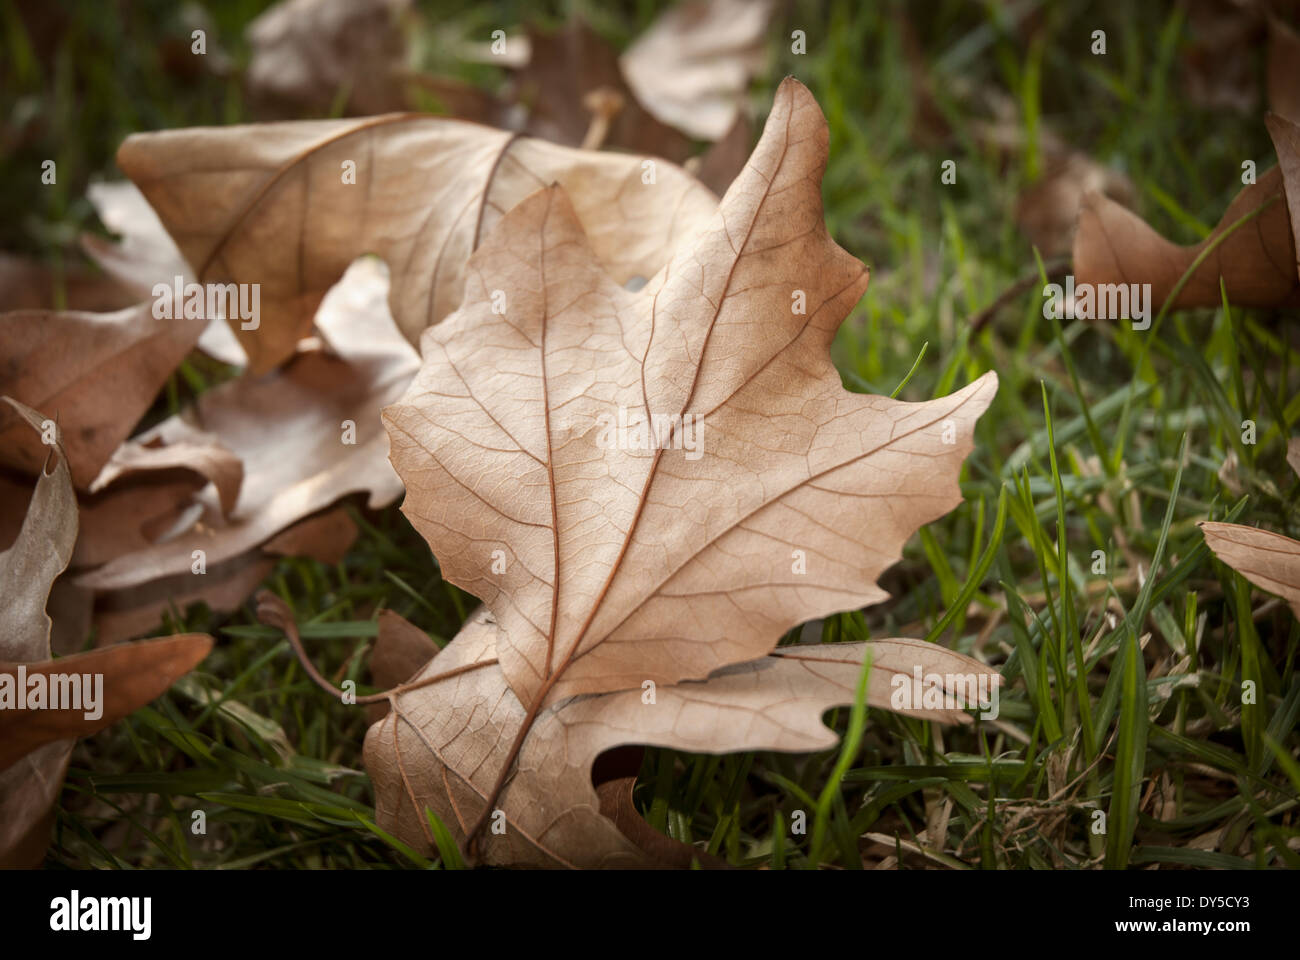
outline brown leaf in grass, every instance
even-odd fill
[[[403,80],[407,46],[400,22],[411,8],[411,0],[284,0],[273,5],[251,22],[244,33],[251,51],[246,77],[250,96],[259,107],[288,106],[295,110],[328,110],[343,96],[347,111],[360,116],[409,108]]]
[[[1300,437],[1294,437],[1289,440],[1287,449],[1286,458],[1287,462],[1298,476],[1300,476]]]
[[[77,507],[68,464],[61,445],[48,446],[50,466],[42,465],[23,525],[12,547],[0,554],[0,581],[5,591],[0,610],[0,740],[0,866],[32,866],[40,860],[47,841],[52,812],[75,738],[100,730],[157,697],[177,677],[205,657],[212,639],[201,635],[177,636],[145,645],[121,646],[51,661],[51,621],[45,606],[55,579],[69,564],[77,534]],[[28,678],[53,674],[103,674],[97,710],[19,709],[17,697],[27,704],[29,691],[38,685],[29,680],[25,689],[17,685],[20,664]],[[6,404],[28,428],[39,433],[45,416],[6,396]]]
[[[152,403],[159,390],[195,343],[205,324],[201,319],[156,319],[148,303],[109,314],[44,311],[19,311],[0,315],[0,392],[46,412],[58,422],[74,485],[86,490]],[[0,406],[0,462],[35,475],[49,450],[13,410]]]
[[[251,373],[264,373],[290,357],[309,329],[321,297],[357,256],[374,253],[391,265],[391,310],[401,331],[414,343],[423,329],[455,309],[465,291],[465,260],[509,208],[537,189],[554,181],[572,188],[577,211],[596,256],[618,283],[655,274],[676,244],[714,214],[717,198],[682,170],[662,160],[648,169],[645,157],[576,150],[461,121],[405,113],[372,118],[191,129],[131,136],[118,152],[118,164],[142,190],[202,282],[260,282],[260,326],[235,332],[248,353]],[[344,183],[344,163],[355,163],[355,183]]]
[[[623,73],[634,95],[660,120],[696,139],[718,141],[731,129],[741,108],[749,83],[766,61],[766,33],[775,5],[769,0],[688,0],[668,9],[630,46],[620,59]]]
[[[1074,274],[1079,285],[1151,283],[1151,310],[1159,310],[1180,279],[1206,249],[1218,243],[1197,268],[1172,303],[1172,309],[1217,306],[1222,302],[1218,278],[1222,277],[1232,305],[1270,307],[1294,300],[1298,283],[1295,249],[1282,168],[1276,167],[1261,175],[1257,183],[1246,186],[1235,198],[1212,233],[1197,245],[1181,246],[1165,239],[1133,212],[1099,193],[1089,193],[1083,201],[1073,247]],[[1230,226],[1267,203],[1266,209],[1218,242]]]
[[[1070,151],[1052,159],[1045,175],[1018,197],[1015,215],[1017,223],[1030,242],[1037,247],[1045,258],[1069,254],[1083,198],[1089,193],[1099,193],[1121,204],[1130,205],[1136,197],[1136,191],[1131,181],[1120,172],[1097,163],[1079,151]]]
[[[823,224],[820,188],[829,143],[826,123],[807,88],[787,78],[752,157],[708,226],[682,243],[664,269],[635,294],[612,282],[594,257],[563,188],[543,189],[512,210],[473,255],[462,309],[422,337],[423,366],[404,398],[383,412],[407,495],[402,509],[435,550],[444,578],[482,597],[487,607],[418,679],[477,663],[475,670],[399,696],[397,716],[370,729],[366,760],[378,788],[380,818],[414,843],[426,802],[463,833],[496,803],[513,825],[487,856],[495,862],[606,865],[640,862],[640,850],[598,814],[588,770],[598,753],[623,743],[655,743],[691,750],[822,749],[835,739],[819,722],[822,710],[851,699],[864,648],[850,645],[772,651],[783,632],[802,621],[886,599],[874,580],[898,559],[907,537],[961,502],[956,480],[977,420],[997,389],[991,372],[950,397],[918,404],[847,393],[829,358],[830,339],[867,286],[867,269],[832,242]],[[898,639],[876,643],[872,704],[888,702],[889,678],[923,665],[991,675],[989,668],[931,644]],[[641,442],[635,424],[651,416],[677,424]],[[493,313],[489,290],[506,290],[507,312]],[[641,703],[647,680],[659,689],[656,707]],[[926,713],[951,722],[956,710]]]
[[[1300,542],[1269,531],[1244,525],[1205,521],[1199,524],[1207,544],[1220,560],[1238,572],[1254,585],[1287,601],[1296,617],[1300,619]]]
[[[158,457],[194,440],[197,431],[209,435],[243,465],[243,478],[234,507],[227,516],[215,498],[187,530],[118,558],[78,578],[80,584],[101,591],[140,586],[156,579],[190,574],[194,550],[203,550],[206,565],[222,564],[257,548],[285,529],[353,492],[367,491],[371,508],[386,505],[401,493],[401,484],[387,460],[388,439],[379,422],[379,409],[402,394],[419,363],[415,352],[398,332],[386,308],[387,284],[384,266],[370,257],[357,262],[322,304],[315,321],[333,350],[320,346],[299,353],[290,364],[268,377],[230,381],[200,395],[193,410],[174,417],[130,441],[131,457],[151,451]]]

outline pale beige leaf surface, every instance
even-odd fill
[[[266,372],[291,356],[299,339],[309,334],[312,318],[323,294],[361,253],[378,254],[392,271],[391,308],[400,329],[411,341],[458,306],[465,287],[465,260],[509,208],[540,187],[556,182],[571,188],[594,253],[618,283],[655,274],[676,244],[714,213],[717,198],[681,169],[661,160],[654,163],[654,184],[644,183],[644,157],[571,149],[467,122],[412,114],[395,114],[356,120],[310,121],[181,130],[131,136],[118,152],[118,164],[142,190],[202,282],[261,282],[261,322],[258,330],[236,330],[254,373]],[[355,183],[343,183],[344,161],[356,163]]]
[[[766,32],[775,5],[769,0],[687,0],[668,9],[629,47],[620,60],[624,74],[635,95],[658,119],[698,139],[718,141],[732,128],[751,78],[761,69],[766,59]]]
[[[113,313],[19,311],[0,315],[0,392],[44,412],[58,422],[74,485],[86,489],[154,400],[160,388],[196,342],[204,326],[203,319],[156,319],[148,303]],[[49,450],[10,408],[0,406],[0,462],[35,475]]]
[[[405,397],[384,412],[407,497],[402,509],[434,549],[445,578],[482,598],[504,628],[500,658],[508,683],[522,702],[703,678],[720,667],[766,655],[785,630],[813,617],[885,599],[874,579],[898,559],[907,537],[960,502],[957,478],[977,419],[997,389],[991,373],[951,396],[920,404],[845,392],[827,351],[836,329],[868,284],[866,267],[834,244],[823,226],[819,186],[829,138],[825,121],[807,88],[789,79],[780,88],[762,140],[708,227],[679,248],[666,268],[635,294],[613,283],[592,255],[563,189],[542,190],[512,211],[471,260],[464,306],[422,339],[423,367]],[[684,449],[622,449],[601,440],[602,428],[622,407],[628,415],[701,416],[699,457]],[[493,313],[489,292],[505,290],[509,310]],[[796,289],[806,294],[806,315],[791,312]],[[492,553],[503,552],[505,573],[492,574]],[[794,572],[799,550],[810,573]]]
[[[1300,477],[1300,437],[1294,437],[1289,440],[1287,450],[1286,458],[1288,463],[1296,474]]]
[[[925,673],[985,675],[997,684],[999,676],[980,662],[921,640],[889,639],[870,643],[782,647],[768,657],[722,669],[706,680],[658,688],[654,703],[645,703],[640,689],[561,701],[539,713],[518,757],[517,772],[495,802],[508,823],[504,834],[484,834],[482,850],[486,863],[574,867],[645,866],[646,854],[602,814],[590,772],[599,754],[626,744],[655,745],[696,752],[755,750],[810,751],[833,747],[838,737],[820,721],[830,707],[852,703],[865,652],[873,659],[867,702],[890,709],[891,680],[920,666]],[[378,822],[406,841],[431,850],[422,810],[432,808],[460,842],[481,811],[512,743],[525,721],[526,711],[508,687],[494,656],[502,633],[482,609],[468,620],[461,633],[413,679],[415,683],[474,663],[485,666],[394,697],[395,711],[367,731],[364,762],[375,784]],[[947,722],[970,719],[958,711],[915,711],[914,715]]]
[[[1207,521],[1199,524],[1207,544],[1220,560],[1241,574],[1254,585],[1287,601],[1296,617],[1300,620],[1300,542],[1270,531],[1244,525]]]
[[[134,456],[161,456],[195,440],[197,430],[211,437],[244,467],[235,507],[226,515],[214,497],[189,528],[140,550],[116,558],[79,578],[80,585],[99,590],[117,590],[191,572],[194,550],[204,550],[207,565],[220,565],[258,547],[281,531],[353,492],[367,492],[371,507],[383,506],[400,496],[402,486],[387,459],[388,440],[379,418],[379,409],[402,394],[419,363],[414,350],[397,331],[386,308],[387,286],[385,267],[372,257],[359,260],[324,300],[315,320],[334,351],[321,346],[299,353],[291,363],[267,377],[234,380],[201,394],[193,410],[171,418],[130,441]],[[344,443],[346,420],[354,425],[355,443]]]

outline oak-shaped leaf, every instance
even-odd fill
[[[618,743],[647,743],[684,734],[699,749],[805,749],[829,741],[818,714],[851,693],[862,652],[805,691],[806,723],[797,737],[746,738],[786,698],[779,686],[751,678],[808,674],[807,664],[767,659],[784,632],[803,621],[886,599],[876,582],[915,530],[961,502],[957,479],[977,420],[997,390],[992,372],[948,397],[917,404],[846,392],[828,354],[831,338],[867,287],[867,268],[832,242],[823,222],[820,185],[829,146],[826,122],[808,89],[789,78],[781,85],[760,143],[709,223],[678,246],[668,264],[636,293],[619,286],[600,266],[563,187],[538,191],[505,216],[470,259],[462,308],[422,337],[423,366],[403,398],[385,410],[394,464],[407,489],[403,510],[436,553],[444,578],[484,599],[487,618],[440,653],[428,670],[491,663],[398,696],[387,735],[372,727],[366,752],[386,816],[399,816],[398,790],[424,798],[472,834],[496,803],[520,824],[528,807],[546,812],[546,840],[533,835],[499,853],[500,862],[577,862],[602,843],[584,841],[594,821],[573,821],[573,791],[543,799],[525,773],[558,778],[552,764],[587,755],[546,738],[541,729],[581,703],[603,704],[605,694],[639,707],[643,690],[658,689],[658,705],[618,721],[602,714],[582,728],[619,727]],[[893,659],[881,678],[954,654],[924,643],[921,655]],[[734,683],[750,684],[737,727],[723,721]],[[429,724],[460,725],[465,738],[442,740]],[[591,789],[584,759],[575,766],[579,792]],[[960,656],[964,672],[991,672]],[[694,720],[670,720],[674,702]],[[483,696],[496,729],[484,728]],[[597,752],[611,743],[597,730]]]

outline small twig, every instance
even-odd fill
[[[280,630],[284,633],[308,677],[324,690],[342,699],[345,691],[336,687],[319,672],[308,656],[301,642],[297,625],[288,606],[282,599],[268,591],[262,590],[257,596],[257,616],[260,622]],[[462,665],[417,681],[401,684],[386,691],[355,697],[353,702],[358,705],[390,701],[397,695],[430,685],[451,677],[497,663],[496,657]]]

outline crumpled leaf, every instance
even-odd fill
[[[145,303],[110,314],[23,310],[0,315],[0,392],[57,418],[75,486],[85,490],[156,398],[160,388],[196,342],[205,322],[199,319],[155,319],[150,304]],[[32,475],[39,471],[49,450],[12,409],[0,406],[0,461]]]
[[[151,450],[158,455],[194,440],[196,429],[214,438],[242,464],[244,473],[234,508],[226,517],[218,503],[212,502],[187,530],[111,561],[77,579],[80,585],[98,590],[115,590],[191,573],[195,550],[202,550],[207,566],[228,562],[265,543],[284,529],[353,492],[367,492],[372,509],[388,504],[401,493],[401,484],[387,460],[387,438],[379,423],[379,409],[401,395],[419,363],[415,352],[396,330],[386,308],[387,288],[385,267],[371,257],[358,261],[322,304],[315,321],[336,353],[319,346],[300,352],[290,364],[266,378],[233,380],[200,395],[193,410],[171,418],[129,441],[132,456]]]
[[[75,738],[97,731],[159,696],[175,678],[203,659],[212,646],[211,637],[185,634],[144,645],[121,646],[51,661],[50,637],[51,621],[45,606],[55,579],[69,564],[77,534],[77,506],[68,465],[61,443],[49,447],[51,467],[42,466],[24,523],[12,547],[0,554],[0,579],[4,592],[0,612],[0,673],[17,678],[19,664],[25,665],[27,673],[103,673],[102,716],[87,720],[84,710],[19,709],[0,711],[0,866],[31,866],[40,861],[47,843],[52,814]],[[14,411],[28,428],[39,432],[45,416],[6,396],[6,407]]]
[[[411,340],[457,307],[465,288],[465,260],[509,208],[540,187],[556,181],[573,189],[579,215],[598,259],[619,283],[651,276],[662,266],[675,244],[714,214],[717,198],[684,171],[662,160],[647,168],[645,157],[576,150],[461,121],[403,113],[362,119],[188,129],[130,136],[118,152],[119,167],[140,187],[202,282],[261,282],[259,328],[236,331],[254,374],[264,373],[290,357],[309,329],[319,300],[353,260],[367,252],[388,262],[392,275],[391,308],[400,330]],[[342,182],[347,161],[355,163],[355,183]],[[654,172],[653,190],[641,181]]]
[[[687,0],[668,9],[625,51],[620,61],[627,82],[636,96],[655,117],[697,139],[716,141],[728,133],[735,121],[751,78],[762,68],[766,58],[766,32],[775,5],[770,0]]]
[[[949,397],[917,404],[846,392],[827,352],[834,333],[867,286],[867,269],[833,242],[823,224],[820,187],[829,142],[826,122],[807,88],[788,78],[781,86],[760,144],[707,227],[681,244],[666,267],[634,294],[612,282],[595,259],[562,187],[540,190],[509,213],[471,258],[465,303],[422,339],[423,366],[404,398],[384,411],[395,466],[407,486],[403,510],[434,549],[444,578],[481,597],[489,611],[435,658],[434,673],[476,662],[486,665],[396,699],[417,739],[393,741],[396,719],[372,729],[366,742],[383,823],[400,814],[392,795],[415,773],[417,798],[469,828],[501,786],[514,832],[489,857],[495,862],[612,863],[636,860],[636,848],[596,812],[586,767],[609,743],[601,729],[622,727],[619,743],[668,743],[687,749],[816,749],[834,741],[819,713],[853,690],[863,651],[835,647],[766,659],[783,633],[800,622],[886,598],[875,582],[916,529],[960,503],[957,479],[976,422],[997,389],[992,372]],[[685,419],[650,443],[601,435],[620,419],[633,423],[645,413]],[[564,731],[569,711],[596,742],[589,757]],[[794,676],[805,682],[806,719],[785,713]],[[658,708],[640,714],[641,696],[647,680],[658,689]],[[919,641],[892,641],[911,671]],[[704,426],[697,445],[678,432],[698,414]],[[492,311],[492,289],[506,290],[507,311]],[[920,644],[926,658],[956,657],[936,646]],[[408,821],[393,826],[409,843],[418,840]],[[849,658],[841,672],[825,658]],[[958,656],[966,670],[990,670]]]
[[[1270,307],[1295,301],[1300,280],[1297,270],[1296,235],[1300,222],[1295,218],[1300,202],[1300,140],[1294,136],[1295,124],[1272,115],[1267,121],[1279,158],[1279,165],[1258,176],[1257,182],[1242,188],[1212,232],[1197,245],[1179,246],[1160,236],[1135,213],[1094,192],[1084,198],[1073,248],[1074,272],[1078,284],[1151,283],[1151,308],[1157,311],[1195,260],[1238,220],[1267,203],[1267,208],[1222,240],[1191,275],[1171,305],[1173,309],[1218,306],[1223,301],[1218,279],[1222,276],[1230,304],[1242,306]]]

